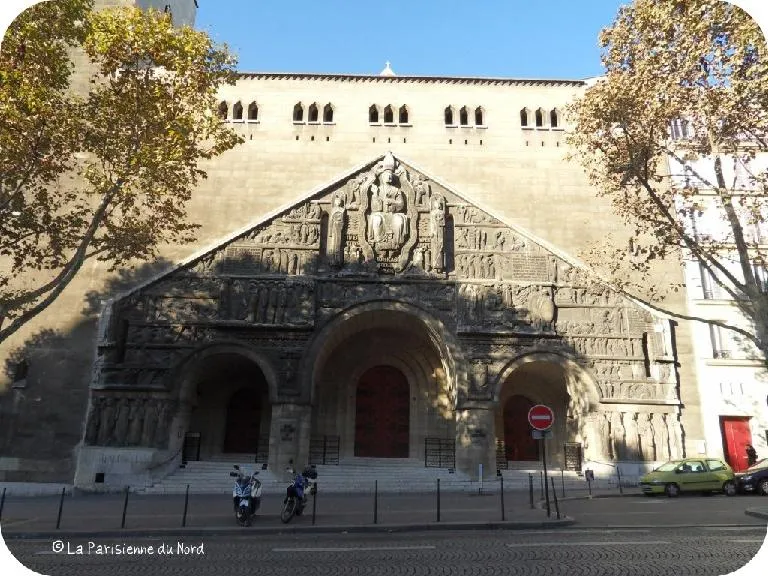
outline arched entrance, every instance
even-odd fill
[[[263,394],[257,389],[245,387],[231,395],[227,408],[223,452],[228,453],[243,453],[256,452],[260,440]]]
[[[355,457],[404,458],[409,457],[409,443],[410,393],[407,379],[401,371],[392,366],[380,365],[368,369],[360,378],[356,390],[355,435]]]
[[[269,400],[269,387],[264,373],[256,362],[237,352],[220,352],[198,359],[188,377],[187,394],[181,398],[189,413],[188,425],[185,430],[187,441],[199,444],[199,451],[186,450],[186,457],[213,460],[225,454],[245,454],[265,462],[267,457],[271,419],[271,406]]]
[[[538,442],[532,438],[531,430],[527,419],[528,411],[536,403],[524,396],[515,394],[509,397],[506,401],[503,408],[504,436],[506,459],[510,461],[536,461],[540,458]]]

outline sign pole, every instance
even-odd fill
[[[551,516],[548,483],[547,475],[546,452],[546,439],[542,436],[540,441],[541,445],[542,458],[544,479],[545,499],[546,503],[547,515],[548,519]]]

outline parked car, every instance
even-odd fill
[[[740,493],[755,493],[763,495],[768,495],[768,458],[759,461],[754,465],[742,473],[736,475],[737,488]]]
[[[639,485],[645,495],[664,494],[670,497],[676,497],[681,492],[697,492],[702,493],[723,492],[730,496],[735,495],[737,490],[734,472],[722,459],[702,456],[698,457],[671,461],[662,465],[640,478]]]

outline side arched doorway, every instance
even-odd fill
[[[504,438],[506,457],[507,461],[536,461],[540,458],[538,442],[532,438],[531,430],[527,418],[528,412],[535,403],[525,396],[516,394],[509,397],[506,401],[503,408]]]
[[[371,368],[364,372],[357,383],[355,405],[355,457],[408,458],[409,450],[410,389],[407,379],[401,371],[392,366],[380,365]]]
[[[227,408],[223,449],[224,453],[246,453],[255,452],[254,447],[259,445],[261,430],[261,423],[263,407],[263,394],[261,390],[249,387],[244,387],[232,394],[229,400]]]

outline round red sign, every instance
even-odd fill
[[[535,405],[528,411],[528,419],[529,423],[534,429],[543,431],[549,429],[552,425],[554,421],[554,413],[550,407],[543,405]]]

